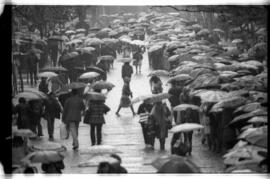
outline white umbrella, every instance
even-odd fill
[[[108,145],[99,145],[97,146],[92,146],[88,149],[87,150],[83,150],[79,153],[82,154],[108,154],[119,153],[123,153],[115,147]]]
[[[43,77],[49,78],[57,76],[57,74],[53,72],[42,72],[38,74],[38,77],[42,78]]]
[[[88,73],[84,73],[78,78],[81,79],[90,79],[98,77],[100,74],[96,72],[86,72]]]
[[[173,127],[170,131],[170,132],[175,133],[182,132],[186,132],[195,130],[205,128],[201,125],[196,123],[182,123],[184,124],[180,124]]]
[[[199,110],[200,109],[199,106],[194,105],[190,104],[181,104],[176,106],[172,109],[175,111],[182,111],[187,109],[190,108],[194,110]]]
[[[235,39],[231,42],[235,44],[238,43],[242,43],[244,41],[241,39]]]

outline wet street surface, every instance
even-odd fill
[[[151,162],[160,156],[170,154],[170,145],[172,133],[169,134],[165,144],[165,151],[159,151],[159,142],[156,138],[155,145],[155,149],[153,150],[145,147],[143,139],[142,130],[140,125],[138,122],[138,116],[133,117],[130,108],[121,108],[120,115],[118,118],[115,114],[120,101],[121,94],[123,83],[121,76],[121,69],[122,63],[114,62],[114,68],[108,73],[108,77],[107,81],[112,82],[115,86],[107,95],[106,103],[111,109],[105,117],[106,123],[102,129],[102,144],[114,146],[122,152],[118,154],[122,159],[122,164],[128,171],[128,173],[155,173],[156,169],[151,164]],[[92,156],[89,154],[82,154],[81,152],[91,147],[90,132],[90,126],[81,122],[79,129],[79,151],[72,151],[72,138],[65,140],[60,140],[60,132],[59,128],[61,121],[56,119],[55,124],[55,131],[54,135],[55,141],[65,145],[67,148],[66,156],[64,160],[65,166],[63,173],[79,174],[96,173],[98,167],[78,167],[79,163],[89,160]],[[203,173],[219,173],[223,172],[222,156],[209,151],[207,147],[201,144],[200,136],[194,131],[193,138],[193,146],[192,155],[187,157],[195,163],[200,168]],[[151,94],[150,89],[148,73],[150,72],[148,64],[147,53],[145,53],[144,56],[142,70],[142,74],[133,74],[130,86],[134,97],[145,94]],[[46,122],[43,118],[42,121],[43,131],[44,135],[40,140],[48,140],[47,126]],[[168,86],[166,86],[166,79],[162,78],[164,88],[164,92],[168,90]],[[133,106],[136,112],[140,103],[137,103]],[[41,172],[40,164],[35,165],[37,166]]]

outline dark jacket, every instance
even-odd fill
[[[132,74],[133,74],[133,70],[132,65],[131,67],[128,63],[128,65],[124,64],[122,67],[122,78],[127,77],[131,78]]]
[[[60,118],[61,108],[60,104],[59,104],[60,102],[56,100],[58,99],[51,97],[50,96],[47,100],[46,99],[44,103],[45,107],[45,117],[49,117],[48,116],[55,118]]]
[[[89,124],[103,124],[105,123],[104,114],[105,114],[111,109],[108,106],[103,103],[92,103],[89,105],[89,109],[86,111],[84,119],[84,123]]]
[[[40,83],[38,88],[40,89],[38,90],[46,94],[48,93],[48,85],[45,81],[41,81],[41,83]]]
[[[18,129],[26,129],[28,125],[29,121],[29,109],[30,111],[29,105],[25,104],[20,104],[16,105],[14,109],[13,114],[18,114],[17,123]]]
[[[139,106],[137,114],[138,113],[139,114],[143,113],[148,112],[150,113],[152,109],[153,105],[151,104],[143,103]]]
[[[181,92],[182,92],[180,88],[176,88],[176,87],[174,88],[170,88],[168,92],[168,93],[172,95],[169,99],[169,101],[172,107],[174,107],[180,104],[180,98],[179,100],[180,96]]]
[[[73,96],[72,96],[65,101],[64,109],[63,112],[63,116],[62,118],[63,122],[68,122],[66,123],[73,122],[80,122],[81,120],[81,112],[85,110],[85,106],[83,100],[77,95]]]

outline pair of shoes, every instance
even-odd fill
[[[49,141],[54,141],[54,139],[51,135],[49,138]]]
[[[118,112],[114,113],[118,116],[120,116],[120,114]]]
[[[80,146],[73,146],[73,150],[77,150],[79,147]]]

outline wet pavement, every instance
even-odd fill
[[[115,86],[107,95],[106,104],[112,109],[105,117],[106,123],[102,129],[102,144],[113,146],[123,152],[118,155],[122,158],[122,165],[127,169],[129,173],[155,173],[156,169],[150,165],[153,160],[162,155],[166,154],[170,154],[170,143],[172,135],[171,132],[166,140],[165,151],[159,151],[159,141],[156,140],[154,150],[149,149],[145,149],[141,127],[138,121],[138,117],[133,117],[130,108],[122,108],[120,112],[120,118],[115,115],[120,100],[123,83],[121,76],[121,69],[122,63],[115,62],[114,67],[108,74],[108,81],[112,82]],[[71,173],[75,174],[84,173],[96,173],[98,167],[78,167],[78,163],[86,161],[91,158],[90,154],[80,154],[81,151],[91,147],[90,134],[90,127],[82,122],[80,123],[79,130],[79,141],[80,145],[78,151],[72,151],[72,138],[65,140],[60,140],[59,126],[61,122],[60,120],[56,120],[55,125],[55,141],[64,144],[67,148],[67,153],[64,161],[65,165],[64,173]],[[223,172],[223,165],[221,156],[209,151],[206,146],[203,146],[200,141],[200,137],[195,132],[193,138],[193,148],[192,155],[188,157],[200,168],[203,173],[219,173]],[[149,77],[146,77],[150,71],[148,65],[147,52],[144,55],[142,70],[142,74],[134,74],[132,78],[130,86],[134,97],[145,94],[150,94]],[[48,140],[47,128],[46,121],[42,120],[44,136],[41,140]],[[135,104],[134,108],[136,112],[139,104]],[[163,84],[166,84],[166,79],[162,77]],[[167,91],[168,86],[164,86],[164,91]],[[40,169],[40,165],[36,166]]]

